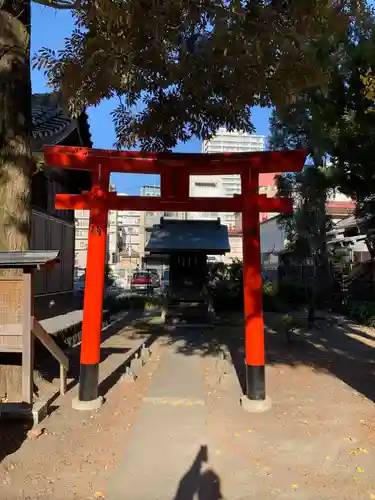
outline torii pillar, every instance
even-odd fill
[[[110,171],[105,166],[99,165],[97,170],[92,172],[91,204],[90,211],[87,258],[82,330],[82,339],[80,361],[80,378],[78,398],[73,400],[72,404],[75,409],[97,409],[102,405],[103,399],[98,393],[101,336],[103,305],[103,292],[105,288],[105,264],[107,260],[107,250],[108,196],[110,176]]]
[[[246,391],[241,400],[241,405],[246,411],[253,412],[265,411],[271,407],[271,399],[265,395],[265,360],[264,327],[262,304],[263,287],[261,269],[260,228],[259,211],[252,205],[244,200],[242,210],[243,252],[243,276],[244,298],[245,360]],[[254,170],[241,173],[241,191],[250,195],[257,195],[259,190],[259,174]],[[279,200],[282,204],[281,208],[283,212],[292,211],[291,200]]]

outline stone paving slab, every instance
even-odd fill
[[[203,376],[199,357],[189,356],[176,352],[180,344],[178,343],[171,347],[171,351],[166,355],[156,375],[151,384],[148,394],[149,397],[158,398],[184,398],[188,400],[204,400],[204,395]]]
[[[204,385],[201,361],[197,356],[187,357],[177,352],[178,344],[164,354],[160,368],[154,376],[135,425],[124,451],[124,458],[120,463],[111,483],[109,494],[109,500],[123,500],[127,498],[137,500],[164,500],[176,498],[182,500],[192,498],[189,492],[197,490],[199,479],[199,473],[205,457],[205,426]],[[201,449],[202,460],[193,461]],[[192,467],[192,470],[184,482],[183,477]]]
[[[176,494],[180,481],[190,468],[197,452],[204,443],[204,421],[205,413],[202,407],[171,406],[148,403],[142,408],[131,436],[125,448],[125,455],[112,479],[108,496],[109,500],[123,500],[127,498],[137,500],[162,500],[173,499]],[[199,476],[192,478],[191,489],[197,489]]]

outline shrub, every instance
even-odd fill
[[[222,281],[217,281],[212,291],[213,300],[213,304],[215,311],[243,311],[244,307],[243,284],[242,279],[237,281],[224,280]],[[281,300],[277,288],[270,282],[263,284],[263,311],[278,312],[286,309]]]
[[[263,285],[263,310],[269,312],[281,312],[286,309],[287,306],[285,302],[283,301],[278,289],[273,283],[268,282]]]
[[[116,313],[125,310],[129,309],[130,306],[128,297],[108,297],[104,302],[104,309],[107,309],[111,314]]]
[[[289,314],[284,314],[284,315],[280,317],[280,324],[282,328],[289,331],[299,327],[303,326],[303,322],[300,319],[293,316]]]
[[[214,310],[218,311],[233,310],[243,310],[243,291],[242,287],[235,283],[228,281],[221,282],[217,282],[212,292]]]
[[[113,297],[113,296],[107,298],[104,302],[104,309],[108,309],[109,313],[113,314],[130,309],[143,309],[147,306],[145,305],[151,300],[147,297],[139,296],[131,296]]]
[[[375,327],[375,303],[371,302],[363,301],[353,301],[349,299],[344,301],[343,307],[343,311],[347,316],[361,324],[372,327]]]
[[[307,288],[301,281],[284,278],[280,283],[279,288],[279,294],[284,301],[293,305],[298,306],[307,303],[307,298],[311,293],[311,287],[307,286]]]
[[[269,296],[276,296],[278,293],[278,291],[275,285],[271,282],[266,282],[268,283],[264,283],[263,288],[263,294]]]

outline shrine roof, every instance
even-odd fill
[[[180,252],[195,252],[199,251],[214,255],[224,254],[230,251],[230,247],[227,226],[220,224],[220,220],[214,221],[188,220],[162,220],[159,225],[154,225],[151,234],[150,238],[145,250],[154,253],[162,254]]]
[[[32,251],[0,252],[0,268],[35,268],[40,266],[44,266],[50,263],[58,262],[60,252],[58,251],[30,250]]]
[[[41,151],[44,145],[54,145],[59,144],[67,138],[73,131],[77,129],[82,137],[83,141],[81,145],[92,146],[87,114],[84,112],[77,118],[72,118],[67,109],[62,102],[59,93],[55,92],[35,94],[32,95],[32,146],[34,152]]]

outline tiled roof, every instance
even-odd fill
[[[230,247],[227,226],[221,225],[220,222],[212,221],[180,220],[168,220],[162,219],[161,225],[154,225],[152,231],[149,242],[146,246],[146,251],[160,254],[174,252],[190,251],[194,252],[199,251],[203,251],[209,254],[224,254],[230,251]]]
[[[356,217],[355,215],[351,215],[338,221],[333,227],[333,231],[338,230],[342,230],[351,228],[356,227],[362,227],[373,222],[374,218],[371,214],[360,217]]]
[[[33,94],[32,99],[32,120],[33,128],[32,133],[34,138],[41,138],[48,137],[55,134],[60,133],[71,124],[72,120],[66,113],[64,113],[59,104],[57,93],[47,93],[45,94]]]
[[[58,251],[30,250],[32,251],[6,252],[0,252],[0,268],[34,268],[45,265],[51,263],[58,262],[60,252]]]
[[[57,92],[38,94],[32,94],[32,122],[33,150],[39,150],[42,145],[51,145],[58,144],[62,141],[75,129],[79,128],[79,120],[70,117],[67,111],[62,104]],[[86,123],[84,125],[88,130],[87,117],[85,114]],[[90,141],[90,135],[87,129],[86,137],[87,135]]]

